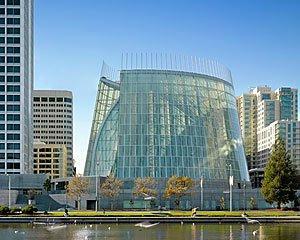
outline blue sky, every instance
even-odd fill
[[[254,0],[248,1],[184,0],[180,1],[156,0],[147,1],[111,0],[35,0],[35,89],[64,89],[73,91],[74,97],[74,156],[79,172],[83,171],[101,64],[103,60],[116,69],[120,67],[121,53],[134,52],[170,53],[188,55],[217,60],[224,64],[231,69],[237,95],[247,91],[252,87],[259,85],[268,85],[275,89],[281,86],[290,86],[300,88],[300,0]]]

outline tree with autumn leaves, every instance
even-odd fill
[[[169,178],[167,182],[164,196],[167,198],[175,197],[175,203],[178,209],[180,205],[181,198],[186,195],[189,194],[192,189],[194,185],[194,183],[192,179],[188,177],[184,176],[173,176]]]
[[[134,188],[133,193],[135,196],[148,197],[153,197],[157,196],[157,182],[154,178],[150,177],[145,177],[147,178],[137,178],[134,183]]]
[[[110,198],[111,200],[111,210],[113,210],[113,204],[116,199],[120,193],[123,185],[123,181],[120,180],[110,175],[111,176],[108,176],[102,185],[101,184],[100,191],[101,195],[105,196],[106,198]]]
[[[78,210],[80,210],[81,202],[81,196],[87,193],[88,191],[89,183],[86,178],[84,178],[78,175],[76,175],[71,179],[66,188],[67,192],[67,195],[72,198],[77,200],[78,204]]]

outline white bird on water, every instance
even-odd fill
[[[135,224],[136,228],[137,227],[149,228],[157,225],[160,223],[154,223],[152,224],[146,221],[143,222]]]
[[[258,229],[254,231],[253,230],[253,235],[256,236],[259,231],[259,229]]]
[[[245,221],[246,219],[247,223],[254,224],[256,223],[260,224],[260,222],[258,220],[250,219],[246,217],[245,216]]]
[[[109,225],[108,230],[111,230],[111,227]]]

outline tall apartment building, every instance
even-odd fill
[[[259,164],[260,168],[264,168],[266,166],[267,160],[269,156],[270,151],[277,138],[280,137],[284,140],[286,145],[286,149],[288,150],[290,155],[293,162],[296,166],[299,177],[300,175],[300,121],[290,120],[280,120],[272,123],[268,126],[263,129],[260,136],[258,138],[258,158],[257,160]]]
[[[33,71],[33,0],[0,0],[0,174],[15,174],[32,173],[33,167],[33,146],[32,109]]]
[[[244,146],[248,169],[256,168],[256,163],[257,141],[257,99],[255,95],[251,94],[244,94],[237,98],[237,106],[242,137],[244,142]]]
[[[67,175],[72,177],[74,168],[73,157],[73,97],[72,92],[68,91],[58,90],[34,90],[33,95],[33,107],[34,113],[33,117],[34,125],[34,140],[43,142],[47,144],[62,144],[66,146],[67,150]]]
[[[284,124],[293,125],[298,120],[298,90],[290,87],[283,87],[273,91],[269,86],[262,86],[250,90],[250,92],[242,95],[237,98],[237,104],[240,124],[248,166],[250,173],[254,173],[253,169],[258,169],[259,171],[265,167],[271,148],[275,141],[275,137],[280,136],[289,141],[289,136],[284,138],[285,135],[274,131],[275,127]],[[297,148],[298,141],[293,141],[293,146],[291,147],[286,141],[287,149]],[[296,166],[297,164],[296,155],[293,155]],[[273,137],[271,141],[271,132]],[[270,132],[270,128],[274,130]]]

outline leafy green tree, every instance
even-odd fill
[[[43,186],[45,190],[45,191],[49,192],[51,189],[51,180],[48,178],[47,178],[44,183]]]
[[[289,154],[286,150],[284,141],[280,138],[278,138],[273,146],[267,165],[265,169],[264,178],[261,191],[266,201],[271,204],[276,201],[277,205],[277,208],[280,209],[282,204],[284,204],[294,200],[296,196],[295,195],[297,185],[296,184],[296,170],[294,165],[293,165]]]

